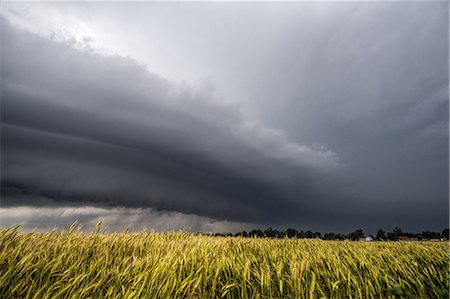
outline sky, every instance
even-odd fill
[[[22,223],[24,230],[48,231],[54,227],[66,228],[77,219],[85,229],[92,229],[99,219],[103,219],[105,229],[118,232],[126,228],[163,231],[180,230],[211,232],[233,232],[258,228],[292,228],[325,232],[349,232],[359,228],[372,233],[379,227],[389,231],[398,226],[406,231],[441,230],[449,226],[449,10],[447,1],[431,2],[2,2],[0,12],[1,42],[1,181],[0,228]]]

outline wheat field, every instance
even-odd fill
[[[413,242],[354,242],[293,239],[262,239],[235,237],[217,237],[179,232],[169,233],[141,232],[117,233],[102,233],[98,229],[93,233],[82,233],[73,229],[65,232],[37,233],[22,233],[17,227],[0,230],[0,298],[349,298],[449,298],[449,243]]]

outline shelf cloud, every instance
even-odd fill
[[[185,73],[181,66],[178,74],[171,66],[166,73],[129,55],[105,53],[96,48],[80,46],[80,42],[35,32],[25,23],[16,22],[21,16],[14,4],[7,4],[2,18],[1,105],[1,213],[3,226],[23,222],[28,227],[49,227],[66,224],[76,218],[88,226],[103,216],[113,230],[128,225],[166,230],[190,227],[197,231],[229,231],[264,226],[347,230],[359,225],[368,229],[401,225],[407,228],[442,228],[448,219],[448,56],[448,10],[442,9],[445,3],[407,5],[353,4],[345,10],[325,3],[323,12],[316,11],[322,4],[292,4],[333,17],[328,21],[322,20],[314,35],[295,25],[295,13],[287,13],[286,4],[280,4],[267,37],[255,32],[255,44],[237,43],[234,60],[252,64],[247,71],[240,72],[221,48],[215,56],[194,54],[199,42],[207,50],[218,37],[214,34],[231,27],[222,37],[229,49],[243,37],[231,29],[242,26],[244,33],[253,28],[245,25],[247,15],[255,11],[257,23],[267,18],[268,10],[246,4],[235,26],[218,18],[217,32],[209,32],[211,39],[198,39],[198,23],[189,19],[184,33],[193,35],[194,45],[186,45],[168,26],[166,38],[176,45],[179,41],[181,57],[190,53],[199,66],[214,67],[218,74],[211,83],[197,84],[172,78]],[[144,7],[162,6],[161,14],[188,15],[188,4],[168,5],[145,3]],[[224,4],[192,4],[215,15],[225,5],[224,16],[235,10]],[[77,16],[81,3],[74,8],[51,6],[48,11]],[[336,29],[329,27],[343,15],[349,15],[348,23]],[[433,17],[430,21],[416,13],[424,6]],[[204,76],[204,72],[187,63],[195,78]],[[366,37],[355,24],[376,29]],[[376,18],[364,19],[378,13],[387,23],[375,26]],[[395,27],[396,17],[415,17]],[[94,15],[99,12],[99,4],[85,7]],[[128,17],[139,13],[126,6]],[[83,37],[81,43],[95,42]],[[281,20],[284,13],[291,22]]]

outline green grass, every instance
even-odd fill
[[[184,233],[99,233],[85,234],[78,232],[46,233],[20,233],[17,228],[0,230],[0,298],[222,298],[265,298],[269,297],[310,298],[400,298],[449,298],[449,243],[413,242],[352,242],[288,239],[256,239],[236,237],[221,237],[203,236]]]

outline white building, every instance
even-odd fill
[[[360,241],[364,241],[368,242],[373,241],[373,237],[369,236],[364,237],[366,238],[360,238]]]

